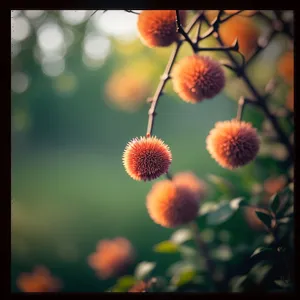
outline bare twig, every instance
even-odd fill
[[[238,102],[238,108],[237,115],[236,119],[239,121],[243,120],[242,119],[242,117],[244,109],[246,102],[244,97],[243,96],[241,97],[240,98]]]
[[[243,10],[239,10],[239,11],[232,14],[231,14],[225,18],[221,20],[220,19],[220,24],[221,24],[227,21],[233,17],[241,13],[242,11],[243,13]]]
[[[167,65],[165,69],[164,73],[161,77],[161,79],[156,91],[153,97],[152,96],[152,101],[148,114],[149,116],[147,130],[146,136],[151,136],[154,124],[154,120],[156,113],[155,109],[156,109],[158,102],[158,101],[165,86],[165,85],[170,78],[170,74],[172,67],[174,63],[182,42],[180,42],[182,41],[178,42],[170,57]]]
[[[258,45],[255,51],[249,59],[247,60],[246,65],[247,66],[251,64],[251,63],[261,52],[263,50],[270,44],[276,35],[277,33],[276,31],[272,31],[270,35],[267,37],[263,36],[258,39]]]
[[[178,32],[183,35],[184,39],[185,37],[185,41],[187,41],[191,46],[195,53],[197,47],[195,43],[193,43],[189,36],[185,31],[182,26],[180,20],[180,15],[179,10],[176,10],[176,16],[177,32]]]
[[[132,13],[138,15],[140,14],[136,12],[135,12],[132,10],[124,10],[127,12]]]

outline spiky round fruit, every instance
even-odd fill
[[[165,47],[170,46],[173,42],[177,41],[180,35],[177,33],[176,18],[176,10],[144,10],[139,14],[138,19],[137,26],[141,41],[147,46],[151,48],[156,47]],[[186,24],[185,23],[186,15],[186,11],[180,11],[180,20],[182,25]]]
[[[252,161],[256,156],[259,150],[259,139],[255,128],[253,128],[251,124],[246,122],[234,119],[230,121],[217,122],[214,128],[210,132],[206,140],[207,148],[208,151],[215,160],[223,167],[229,169],[234,169],[245,165]]]
[[[147,137],[135,138],[128,143],[124,151],[123,158],[123,162],[125,169],[129,176],[136,180],[150,181],[159,177],[163,174],[167,173],[172,160],[172,156],[171,152],[169,148],[162,140],[154,136],[152,137]]]
[[[175,64],[172,74],[172,78],[174,91],[178,94],[181,99],[190,103],[197,103],[202,101],[205,99],[209,99],[215,97],[225,87],[225,76],[223,70],[218,62],[207,56],[192,55],[185,57]]]
[[[154,222],[164,227],[169,228],[173,228],[190,222],[196,218],[198,212],[199,206],[199,200],[194,190],[187,185],[179,185],[172,181],[167,180],[163,180],[154,184],[150,192],[148,193],[147,198],[146,205],[150,216]]]

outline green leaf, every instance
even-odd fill
[[[117,280],[117,284],[116,285],[117,287],[122,289],[122,288],[126,290],[130,288],[135,284],[136,280],[134,276],[128,275],[126,275],[122,277]]]
[[[245,286],[247,280],[247,276],[245,275],[243,276],[236,276],[232,278],[230,282],[231,290],[233,292],[243,292],[245,288],[244,286]]]
[[[156,263],[154,262],[149,262],[146,261],[139,263],[136,268],[134,274],[135,278],[139,280],[143,280],[148,277],[150,277],[151,273],[156,266]]]
[[[177,253],[178,251],[178,245],[172,241],[164,241],[154,246],[154,251],[160,253]]]
[[[177,274],[181,273],[183,270],[187,270],[194,269],[195,267],[193,263],[191,262],[186,261],[182,260],[174,263],[168,268],[166,274],[171,277],[172,277]]]
[[[229,204],[232,210],[236,210],[243,206],[247,206],[247,202],[245,201],[243,197],[237,197],[239,198],[232,199]]]
[[[267,251],[273,251],[271,250],[273,249],[264,247],[260,247],[256,249],[255,250],[251,256],[251,258],[259,254],[260,253]]]
[[[255,265],[250,271],[248,275],[253,281],[254,283],[259,285],[268,275],[271,269],[272,269],[272,265],[268,264],[267,264],[263,261]]]
[[[278,209],[280,205],[280,196],[277,192],[277,194],[273,195],[270,202],[270,209],[276,214]]]
[[[274,280],[275,284],[282,288],[285,288],[283,289],[291,287],[291,283],[283,280],[275,280],[275,282]]]
[[[205,261],[203,257],[199,255],[199,254],[196,249],[189,246],[183,245],[181,245],[179,249],[180,249],[180,253],[186,264],[191,264],[195,267],[193,268],[201,269],[205,268]]]
[[[217,210],[216,210],[212,212],[208,213],[207,218],[207,224],[210,225],[218,225],[225,222],[226,221],[232,216],[235,211],[235,210],[232,209],[229,203],[221,205]]]
[[[186,228],[182,228],[174,232],[171,237],[171,241],[177,244],[181,244],[191,239],[192,239],[192,235],[191,230]]]
[[[195,270],[193,269],[187,269],[181,272],[182,273],[177,274],[171,279],[171,283],[177,286],[178,287],[186,284],[194,280],[197,274]]]
[[[212,209],[206,213],[206,219],[207,225],[218,225],[225,222],[226,221],[239,209],[239,207],[247,205],[248,204],[244,201],[243,197],[237,197],[239,198],[232,199],[230,202],[226,201],[217,205]]]
[[[255,212],[256,214],[259,219],[269,228],[271,228],[272,221],[272,217],[268,214],[262,213],[264,212],[256,211]]]

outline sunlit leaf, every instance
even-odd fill
[[[126,290],[135,284],[136,280],[134,276],[129,275],[125,275],[127,276],[124,276],[118,279],[116,286],[119,288],[124,288]]]
[[[164,241],[154,246],[154,251],[160,253],[177,253],[178,251],[178,245],[172,241]]]
[[[229,204],[231,208],[231,209],[236,210],[242,206],[247,206],[247,202],[245,201],[243,197],[237,197],[239,198],[232,199]]]
[[[285,288],[283,289],[291,287],[291,283],[283,280],[275,280],[275,282],[274,280],[275,284],[282,288]]]
[[[184,261],[179,261],[177,262],[172,264],[167,270],[167,275],[172,277],[173,276],[176,274],[180,273],[184,270],[189,270],[194,268],[194,264],[192,262]]]
[[[172,278],[171,282],[178,287],[186,284],[190,282],[195,278],[197,274],[195,270],[191,269],[190,270],[186,270],[176,275]]]
[[[190,229],[183,228],[174,232],[171,237],[171,241],[172,241],[177,244],[181,244],[191,239],[192,239],[192,234]]]
[[[146,277],[150,276],[151,273],[156,266],[156,263],[154,262],[148,262],[144,261],[139,264],[138,265],[136,268],[134,273],[135,277],[136,278],[140,280],[144,280]]]
[[[264,280],[269,273],[272,268],[272,265],[268,264],[267,264],[263,261],[264,262],[260,262],[251,269],[248,275],[252,279],[254,283],[259,284]]]
[[[218,225],[225,222],[226,221],[232,216],[235,211],[235,210],[232,209],[229,203],[226,204],[221,206],[216,210],[212,212],[208,213],[207,218],[207,224],[210,225]]]
[[[251,256],[252,257],[256,256],[257,255],[262,252],[267,251],[272,251],[272,249],[264,247],[260,247],[256,249],[255,250]]]
[[[242,292],[244,291],[244,287],[247,280],[247,276],[245,275],[243,276],[239,276],[233,277],[231,281],[230,280],[231,291],[234,292]]]

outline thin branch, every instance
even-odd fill
[[[202,51],[234,51],[238,52],[238,43],[235,44],[235,45],[227,47],[226,46],[220,47],[207,47],[203,48],[199,47],[196,47],[195,51],[197,52]]]
[[[202,40],[203,40],[214,34],[215,30],[214,27],[211,26],[204,34],[204,35],[199,37],[201,41]]]
[[[135,12],[132,10],[124,10],[127,12],[132,13],[138,15],[140,14],[136,12]]]
[[[190,32],[197,23],[197,22],[201,17],[202,19],[203,11],[200,11],[199,13],[194,16],[188,25],[185,29],[185,31],[188,35]]]
[[[239,10],[239,11],[229,15],[229,16],[221,20],[220,21],[219,23],[221,24],[227,21],[233,17],[241,13],[242,11],[243,13],[243,10]]]
[[[159,99],[165,86],[165,85],[170,78],[170,74],[172,67],[174,63],[179,50],[181,46],[182,42],[178,42],[176,46],[176,47],[171,54],[167,65],[165,69],[164,73],[161,77],[161,79],[156,91],[153,97],[152,96],[152,101],[148,114],[149,115],[146,136],[151,137],[154,124],[154,119],[156,115],[156,109],[158,102]]]
[[[191,46],[195,53],[197,47],[195,43],[193,43],[189,36],[185,31],[182,26],[180,20],[180,15],[179,10],[176,10],[176,17],[177,33],[178,31],[181,35],[182,34],[185,39],[185,41],[187,41]]]
[[[275,37],[277,33],[276,31],[272,31],[270,35],[267,37],[260,37],[258,40],[258,45],[255,52],[252,55],[247,61],[246,64],[246,66],[250,65],[251,63],[261,52],[263,50],[268,46]]]
[[[196,36],[195,41],[195,42],[197,46],[200,40],[200,35],[202,26],[203,20],[204,19],[200,18],[198,24]]]
[[[238,102],[238,106],[237,115],[236,119],[239,121],[243,120],[242,119],[243,112],[245,107],[246,102],[244,97],[243,96],[241,97],[240,98]]]
[[[96,10],[89,16],[88,21],[89,21],[93,15],[97,12],[99,11],[97,10]],[[104,10],[103,14],[105,12]]]

